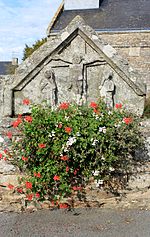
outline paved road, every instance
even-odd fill
[[[134,210],[122,211],[124,210],[116,210],[94,209],[77,209],[76,212],[67,212],[64,210],[56,210],[54,211],[44,210],[32,213],[23,213],[19,214],[15,213],[0,213],[0,237],[150,237],[150,211]]]

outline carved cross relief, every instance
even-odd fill
[[[58,81],[57,82],[57,77],[55,74],[55,69],[59,67],[60,67],[61,62],[62,66],[65,63],[65,67],[67,66],[69,70],[69,78],[67,84],[66,93],[71,93],[73,98],[75,98],[77,103],[87,102],[88,98],[88,91],[89,85],[91,78],[88,78],[88,76],[87,69],[91,67],[95,68],[95,69],[99,67],[107,64],[105,60],[101,57],[95,60],[91,58],[87,55],[82,55],[75,53],[74,53],[70,61],[63,60],[65,59],[59,55],[52,58],[50,62],[53,62],[51,67],[51,63],[46,66],[47,67],[47,71],[53,70],[53,78],[55,78],[55,82],[53,82],[53,92],[49,90],[49,93],[53,93],[53,97],[52,95],[49,97],[53,98],[53,103],[51,104],[55,104],[59,101],[61,101],[61,98],[58,99],[59,95],[59,86],[57,85]],[[99,82],[99,87],[103,78],[98,78]],[[62,67],[62,71],[63,70],[63,66]],[[91,79],[94,80],[94,78]],[[59,66],[58,64],[59,61]]]

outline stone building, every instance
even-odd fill
[[[76,15],[80,15],[85,21],[87,25],[91,26],[99,35],[104,41],[108,42],[111,46],[117,50],[119,54],[123,56],[123,58],[127,59],[132,67],[137,70],[140,75],[141,79],[147,86],[147,95],[150,94],[150,0],[85,0],[65,0],[61,5],[56,13],[47,30],[47,35],[50,37],[55,37],[59,31],[65,28],[72,20]]]
[[[79,103],[96,101],[100,96],[104,98],[108,106],[113,108],[116,103],[123,103],[126,108],[135,113],[141,115],[143,112],[146,93],[145,81],[149,92],[148,65],[149,54],[148,47],[149,43],[148,39],[149,35],[148,26],[149,13],[145,14],[149,5],[148,1],[136,0],[137,5],[133,3],[136,1],[110,0],[88,0],[67,0],[62,3],[47,30],[48,40],[18,67],[15,75],[4,79],[0,78],[1,87],[0,92],[0,116],[14,116],[21,113],[25,114],[30,111],[22,105],[22,100],[26,98],[30,99],[34,103],[40,103],[45,100],[48,104],[53,106],[65,101],[76,101]],[[138,18],[136,14],[140,9],[141,5],[145,10],[144,14],[140,10]],[[132,1],[135,12],[130,8],[132,5]]]

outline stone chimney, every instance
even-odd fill
[[[18,58],[14,57],[12,59],[12,65],[14,66],[18,66]]]
[[[64,9],[67,10],[71,10],[86,9],[93,9],[101,7],[100,6],[100,2],[101,4],[102,0],[65,0],[64,3]]]

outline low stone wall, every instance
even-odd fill
[[[64,202],[75,207],[94,207],[117,208],[138,208],[136,207],[145,208],[150,208],[150,150],[150,120],[146,120],[141,123],[141,128],[145,137],[146,141],[147,153],[137,152],[137,161],[138,165],[130,177],[128,182],[128,186],[123,190],[120,189],[118,195],[112,193],[105,190],[102,185],[97,188],[92,178],[91,183],[85,188],[84,193],[84,198],[78,197],[78,192],[74,193],[73,199],[65,200],[64,198]],[[11,119],[8,118],[1,121],[0,128],[0,136],[4,138],[4,142],[0,144],[0,152],[1,156],[0,161],[0,211],[20,211],[29,210],[31,211],[44,208],[53,208],[52,204],[48,200],[44,202],[39,203],[37,207],[34,206],[32,202],[30,204],[25,201],[25,194],[19,194],[14,190],[13,185],[14,187],[18,186],[18,178],[22,177],[23,175],[16,166],[12,164],[12,160],[5,160],[5,150],[9,147],[11,147],[11,143],[7,136],[7,132],[10,131],[14,133],[14,138],[18,136],[10,125]],[[141,164],[144,159],[148,160],[145,164]],[[138,159],[140,161],[138,164]]]

